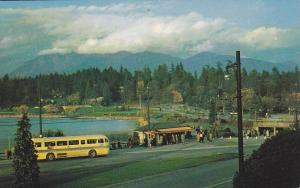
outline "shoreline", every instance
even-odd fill
[[[64,118],[81,119],[88,119],[105,120],[138,120],[139,117],[137,116],[87,116],[89,115],[83,116],[70,116],[58,114],[44,114],[43,113],[42,118],[50,118],[48,119],[55,118]],[[21,118],[22,115],[20,114],[14,114],[8,115],[8,114],[6,115],[0,115],[0,119],[3,118]],[[27,114],[29,118],[39,118],[39,115],[35,114]]]

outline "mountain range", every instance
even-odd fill
[[[121,66],[131,71],[138,70],[142,70],[146,65],[151,69],[155,68],[160,64],[165,64],[169,66],[172,64],[177,64],[181,62],[186,70],[192,72],[199,72],[207,65],[215,67],[218,65],[222,67],[225,67],[229,61],[235,62],[235,56],[224,55],[208,52],[203,52],[187,58],[182,58],[171,56],[166,54],[150,52],[143,52],[133,53],[124,51],[110,54],[82,54],[74,53],[41,55],[32,60],[26,62],[10,73],[10,76],[16,77],[33,76],[40,74],[47,74],[56,72],[59,73],[70,73],[75,72],[78,70],[85,69],[93,67],[103,69],[110,67],[110,66],[118,70]],[[255,69],[259,71],[266,70],[271,70],[274,66],[283,71],[292,70],[299,64],[293,63],[275,63],[248,58],[241,58],[242,67],[244,67],[248,70],[252,70]]]

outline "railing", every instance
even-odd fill
[[[289,120],[272,120],[264,119],[262,120],[257,120],[253,122],[257,123],[261,123],[259,122],[264,123],[293,123],[293,121]]]
[[[289,126],[293,123],[292,121],[282,120],[276,120],[272,121],[264,120],[259,120],[255,122],[254,122],[253,126],[256,127],[265,127],[263,126],[270,127],[279,127],[286,128],[291,127]]]
[[[6,159],[6,157],[5,153],[0,153],[0,159]]]
[[[121,147],[118,146],[118,142],[113,142],[111,143],[110,144],[110,148],[111,150],[120,149],[128,148],[128,144],[127,146],[128,142],[120,142],[120,145]]]

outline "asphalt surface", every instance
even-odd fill
[[[147,148],[141,147],[130,149],[121,149],[111,151],[110,155],[106,157],[102,157],[94,159],[83,158],[59,160],[51,162],[39,162],[41,173],[41,182],[46,183],[48,182],[53,183],[50,187],[72,187],[77,180],[81,179],[83,183],[90,178],[90,173],[79,174],[83,172],[89,172],[89,168],[94,171],[108,169],[107,171],[111,171],[111,169],[116,169],[117,171],[125,166],[129,166],[138,162],[149,161],[156,161],[164,159],[184,158],[185,159],[198,158],[227,153],[237,153],[237,138],[233,139],[219,139],[212,142],[199,143],[195,141],[191,141],[183,144],[177,144]],[[134,178],[129,178],[123,181],[116,181],[113,179],[109,180],[109,185],[103,186],[109,188],[123,188],[127,187],[134,188],[152,188],[168,187],[177,188],[202,187],[206,188],[219,187],[232,187],[232,178],[235,172],[238,168],[238,161],[236,157],[235,159],[222,160],[215,162],[211,162],[200,165],[187,168],[176,169],[171,171]],[[245,146],[245,153],[248,155],[262,143],[264,139],[251,139],[244,140]],[[11,174],[0,172],[0,184],[8,186],[13,179]],[[0,162],[0,168],[7,169],[11,167],[11,161],[4,160]],[[67,174],[65,178],[59,177],[63,174]],[[82,185],[75,184],[75,187],[82,187]],[[97,178],[96,183],[97,186]]]
[[[202,187],[206,188],[219,187],[232,187],[232,178],[238,167],[238,159],[232,159],[230,160],[220,161],[190,168],[180,169],[169,172],[135,179],[106,186],[104,187],[109,188],[148,188],[169,187],[175,188]],[[225,139],[213,143],[207,142],[203,144],[195,142],[184,144],[177,144],[153,148],[142,149],[131,151],[123,151],[129,158],[149,155],[149,158],[154,159],[159,159],[177,157],[194,157],[209,156],[214,154],[229,153],[237,153],[236,139],[229,140]],[[259,146],[262,140],[250,139],[245,141],[245,149],[248,149],[247,153],[250,154],[251,151]],[[115,152],[112,152],[112,155],[118,155],[119,150]]]
[[[149,176],[120,183],[114,184],[107,186],[103,186],[106,188],[142,188],[140,187],[147,188],[169,187],[175,188],[202,187],[206,188],[221,187],[232,187],[232,176],[237,168],[237,160],[229,160],[227,161],[217,162],[190,168],[182,169],[157,175]]]

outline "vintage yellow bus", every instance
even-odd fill
[[[75,157],[88,156],[92,158],[99,156],[105,156],[109,154],[109,141],[107,137],[103,135],[84,135],[80,136],[74,136],[54,137],[32,138],[34,145],[35,149],[37,152],[38,160],[42,160],[46,159],[51,161],[60,158],[64,158]]]

